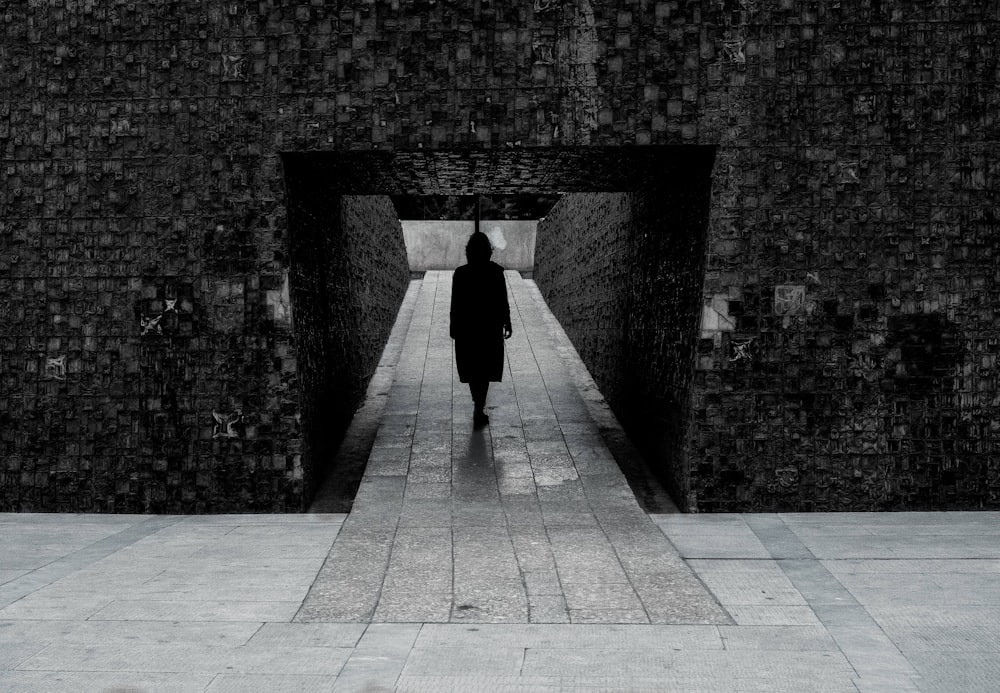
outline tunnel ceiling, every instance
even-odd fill
[[[286,176],[297,185],[303,184],[329,194],[454,195],[488,194],[511,195],[526,193],[621,192],[636,190],[641,185],[655,179],[684,179],[696,171],[703,176],[711,165],[713,146],[645,146],[641,147],[576,147],[488,150],[484,149],[446,150],[302,152],[282,153]]]
[[[554,194],[524,194],[513,195],[490,195],[486,194],[470,195],[392,195],[391,199],[400,218],[410,220],[474,220],[478,209],[482,219],[499,220],[534,220],[544,217],[562,196]]]

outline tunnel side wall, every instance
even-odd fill
[[[553,314],[557,317],[620,422],[675,498],[687,499],[689,471],[684,437],[689,410],[695,330],[700,310],[708,198],[707,180],[698,185],[650,186],[633,193],[575,194],[564,196],[538,226],[534,278]]]
[[[293,256],[290,283],[299,374],[298,382],[303,436],[302,461],[303,497],[307,503],[329,470],[335,451],[364,395],[377,366],[408,285],[409,272],[401,225],[388,196],[325,196],[308,188],[303,193],[294,193],[290,213]]]

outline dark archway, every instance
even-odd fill
[[[676,499],[683,504],[688,485],[683,445],[704,270],[705,242],[715,148],[708,146],[577,147],[489,150],[290,152],[282,154],[289,210],[292,302],[299,364],[307,499],[329,470],[329,461],[364,393],[399,306],[407,277],[405,252],[389,196],[558,194],[563,197],[540,226],[534,273],[540,289],[629,434]]]

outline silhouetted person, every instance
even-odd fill
[[[450,313],[450,337],[455,340],[456,363],[460,381],[469,385],[474,405],[473,425],[478,428],[489,423],[484,408],[490,381],[501,382],[504,363],[504,351],[503,340],[511,336],[512,328],[503,267],[491,261],[492,245],[484,233],[475,231],[469,240],[466,248],[467,264],[457,268],[454,273]]]

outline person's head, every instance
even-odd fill
[[[466,246],[466,255],[469,263],[485,262],[489,260],[492,254],[493,247],[488,237],[482,232],[477,231],[472,234]]]

